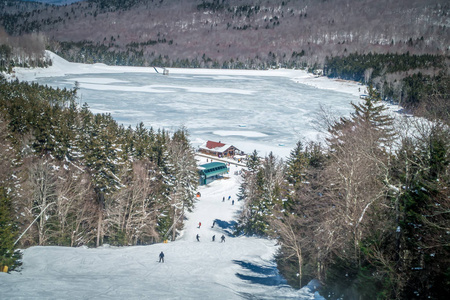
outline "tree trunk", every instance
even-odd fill
[[[301,289],[302,285],[302,259],[301,248],[299,247],[297,251],[298,265],[299,269],[298,270],[299,274],[298,278],[299,276],[299,286]]]
[[[97,237],[96,246],[99,247],[102,243],[103,236],[102,232],[103,224],[103,212],[105,205],[103,192],[99,191],[97,192],[98,202],[98,206],[99,210],[98,215]]]
[[[98,214],[98,223],[97,232],[96,247],[99,247],[101,243],[100,239],[101,239],[102,224],[103,218],[103,210],[104,209],[100,208]]]
[[[177,210],[175,205],[174,210],[173,222],[172,235],[172,241],[175,241],[176,235],[176,225],[177,219],[176,215],[177,216],[176,212]]]

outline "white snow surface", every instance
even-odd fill
[[[326,77],[314,75],[303,70],[285,69],[255,70],[219,69],[175,68],[170,68],[169,71],[170,76],[177,75],[191,74],[200,77],[208,78],[212,76],[217,80],[224,80],[231,79],[238,80],[241,75],[243,80],[245,76],[257,76],[286,77],[290,78],[295,82],[315,87],[320,89],[324,89],[346,93],[359,97],[363,93],[359,84],[353,81],[341,80],[333,80]],[[114,66],[109,66],[101,63],[91,64],[73,63],[69,62],[50,51],[46,50],[46,54],[52,61],[53,66],[46,68],[15,68],[17,76],[20,80],[31,81],[39,77],[53,77],[66,75],[85,74],[132,73],[155,73],[154,67]],[[87,80],[84,78],[76,78],[72,80],[93,84],[115,83],[119,81],[107,82],[103,77],[91,78]],[[242,93],[247,94],[252,92],[243,89]],[[208,92],[215,93],[215,89],[211,88]],[[162,68],[156,68],[161,72]],[[129,90],[124,88],[125,91]]]
[[[31,69],[15,68],[15,76],[22,81],[32,81],[57,87],[73,88],[78,81],[80,89],[78,93],[80,103],[87,102],[93,113],[109,113],[121,124],[133,126],[142,121],[146,127],[160,128],[172,132],[184,125],[188,129],[193,146],[197,147],[209,140],[231,144],[249,154],[256,149],[261,156],[266,156],[271,152],[283,158],[288,156],[298,140],[323,140],[323,133],[317,131],[315,121],[321,105],[340,116],[352,112],[351,102],[360,102],[359,96],[365,93],[365,87],[355,82],[330,79],[313,75],[303,70],[282,69],[260,70],[186,69],[169,68],[169,76],[162,76],[162,69],[150,67],[137,67],[109,66],[102,64],[89,64],[71,63],[52,53],[46,52],[53,63],[52,67]]]
[[[23,265],[20,272],[0,273],[0,299],[324,299],[318,293],[313,291],[311,285],[298,290],[289,287],[277,271],[274,256],[278,248],[274,240],[243,236],[235,237],[230,233],[242,206],[242,202],[236,201],[240,177],[234,173],[242,168],[231,164],[229,176],[198,189],[202,196],[196,200],[194,211],[186,215],[185,227],[176,241],[145,246],[115,247],[106,245],[96,249],[84,247],[75,248],[50,246],[42,247],[32,247],[24,250]],[[165,254],[165,263],[159,263],[157,257],[162,250]],[[221,244],[220,239],[222,234],[226,236],[225,242]],[[199,164],[206,163],[206,158],[199,158]],[[196,234],[200,234],[200,242],[196,241]],[[214,220],[217,224],[212,228]],[[198,228],[199,221],[203,225]],[[213,234],[216,239],[212,241]]]

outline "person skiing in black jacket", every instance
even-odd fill
[[[159,255],[159,262],[162,263],[160,262],[164,263],[164,254],[162,250],[161,253]]]
[[[225,237],[223,234],[221,237],[221,242],[225,242]]]
[[[196,236],[197,241],[199,242],[199,237],[200,237],[198,233]]]

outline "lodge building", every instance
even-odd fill
[[[226,164],[221,162],[210,162],[212,163],[203,164],[199,166],[198,167],[198,171],[199,175],[200,185],[205,185],[215,180],[216,179],[222,178],[224,173],[225,174],[229,172],[228,168]]]
[[[242,152],[234,146],[232,145],[221,143],[222,142],[207,141],[207,142],[199,147],[200,152],[210,155],[213,155],[219,157],[232,157],[238,154],[241,154]]]

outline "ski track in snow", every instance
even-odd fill
[[[236,199],[241,177],[233,174],[241,168],[231,164],[229,176],[198,188],[202,196],[196,199],[195,208],[186,214],[185,226],[175,242],[154,244],[148,246],[116,247],[104,246],[99,248],[41,247],[31,247],[24,251],[22,271],[9,274],[0,273],[0,299],[242,299],[324,299],[310,291],[308,287],[298,290],[292,289],[278,273],[274,259],[277,248],[274,240],[243,236],[235,237],[231,235],[233,225],[236,221],[243,204]],[[165,254],[165,263],[158,263],[158,255],[163,250]],[[225,243],[221,243],[220,238],[223,233],[226,237]],[[200,242],[196,242],[196,234],[200,234]],[[197,158],[204,164],[206,158]],[[214,219],[217,224],[212,228]],[[212,242],[213,234],[217,238]],[[231,205],[234,198],[236,205]],[[199,221],[203,225],[198,228]]]

